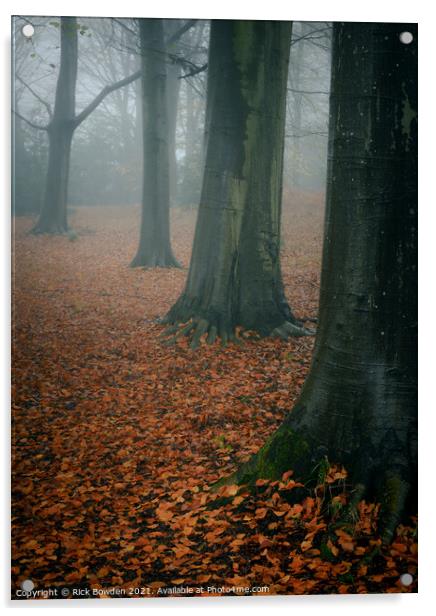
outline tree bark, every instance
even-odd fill
[[[167,93],[167,74],[163,24],[161,19],[139,19],[141,54],[142,88],[143,114],[142,112],[144,157],[142,211],[139,247],[136,255],[131,264],[132,267],[177,267],[178,264],[172,252],[170,241],[169,206],[170,193],[169,184],[169,135]]]
[[[212,21],[209,59],[206,122],[206,164],[191,263],[185,290],[165,319],[170,323],[190,323],[187,334],[193,329],[193,347],[207,331],[208,341],[213,342],[218,334],[223,342],[234,337],[234,329],[238,326],[267,335],[274,333],[284,336],[305,333],[292,314],[284,296],[279,253],[283,154],[286,90],[291,24],[286,22]]]
[[[77,74],[78,48],[77,31],[77,19],[73,17],[62,17],[60,21],[60,38],[61,52],[59,73],[56,90],[53,118],[47,128],[49,141],[49,157],[44,199],[39,219],[34,228],[32,233],[64,233],[68,231],[67,216],[67,195],[70,157],[75,115],[75,93]]]
[[[277,478],[290,468],[301,478],[310,478],[323,458],[346,465],[359,496],[375,494],[382,503],[382,519],[386,540],[390,537],[408,502],[415,510],[416,482],[417,446],[416,437],[417,379],[417,29],[415,24],[334,24],[328,187],[320,302],[319,325],[311,370],[298,401],[282,425],[256,455],[225,482],[249,482],[258,477]],[[412,32],[415,40],[408,46],[400,42],[399,35],[404,29]]]

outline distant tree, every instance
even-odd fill
[[[192,345],[196,346],[203,334],[208,334],[207,341],[212,343],[218,335],[223,342],[234,338],[237,325],[263,334],[285,336],[307,334],[293,315],[285,298],[280,267],[280,227],[286,88],[291,31],[291,22],[243,21],[217,21],[212,22],[209,54],[206,120],[206,158],[202,191],[189,274],[184,291],[165,319],[167,323],[177,324],[170,331],[176,330],[178,324],[186,324],[181,331],[192,334]]]
[[[178,147],[177,138],[177,130],[180,123],[181,107],[180,94],[182,85],[190,75],[197,75],[206,69],[206,65],[197,66],[194,61],[198,53],[198,41],[202,39],[205,23],[197,20],[188,20],[183,23],[184,20],[176,19],[174,20],[164,20],[165,38],[165,44],[167,55],[167,91],[169,132],[170,204],[172,206],[178,203],[179,163],[177,152]],[[195,151],[196,142],[199,130],[201,143],[202,127],[197,123],[195,127],[191,126],[191,142],[185,142],[185,155],[192,156]],[[193,113],[193,104],[190,108],[185,108],[184,113],[188,116]]]
[[[164,35],[163,19],[139,19],[139,26],[141,51],[142,113],[144,160],[143,177],[142,210],[139,245],[136,255],[131,263],[132,267],[172,267],[179,266],[171,250],[169,216],[170,198],[169,155],[169,108],[167,96],[167,58]]]
[[[22,116],[15,110],[16,114],[34,128],[47,131],[49,143],[48,164],[44,197],[40,216],[33,230],[34,233],[63,233],[68,230],[67,213],[67,197],[71,144],[74,132],[77,128],[104,99],[111,92],[132,82],[140,76],[139,71],[104,88],[79,114],[75,115],[75,101],[78,55],[78,32],[81,28],[75,17],[60,17],[60,64],[53,113],[50,106],[46,101],[41,100],[49,113],[50,119],[48,125],[39,125]]]
[[[43,182],[46,162],[47,148],[42,133],[38,131],[31,131],[20,118],[16,118],[13,124],[13,128],[12,177],[12,210],[15,215],[39,214],[41,206],[44,188]]]
[[[140,118],[137,112],[141,102],[137,92],[140,78],[130,84],[118,89],[108,96],[76,131],[72,148],[68,196],[68,205],[81,204],[137,204],[140,200],[140,192],[142,165],[142,140],[138,140]],[[136,42],[138,36],[134,19],[106,19],[89,19],[89,35],[78,39],[82,43],[79,53],[81,77],[77,84],[76,98],[78,102],[89,99],[91,92],[97,94],[107,83],[114,83],[138,70],[140,62]]]
[[[204,164],[204,122],[207,82],[207,72],[196,72],[187,70],[181,80],[181,88],[180,93],[181,101],[178,126],[179,136],[178,146],[182,154],[179,165],[177,191],[178,203],[183,206],[195,206],[199,204]],[[186,37],[190,50],[190,58],[197,65],[204,67],[207,62],[207,55],[210,32],[210,23],[201,20],[197,27],[191,30]]]
[[[354,500],[375,496],[382,504],[382,522],[385,540],[389,540],[406,507],[409,494],[416,496],[417,332],[417,29],[415,24],[339,23],[334,25],[332,68],[328,190],[321,285],[319,325],[311,370],[298,401],[283,423],[254,457],[224,482],[251,482],[258,478],[278,478],[287,470],[294,469],[296,478],[313,478],[326,462],[343,463],[350,473],[355,491]],[[406,29],[415,37],[410,45],[401,44],[399,34]]]
[[[132,267],[179,267],[171,249],[169,213],[171,201],[175,200],[176,174],[176,125],[181,69],[188,61],[176,53],[177,49],[176,43],[185,32],[195,24],[195,20],[187,20],[184,24],[179,20],[172,20],[166,23],[166,33],[163,19],[139,19],[142,96],[143,176],[141,224],[138,250],[131,264]]]

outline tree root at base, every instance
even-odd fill
[[[282,339],[286,340],[291,337],[311,336],[315,334],[315,330],[309,329],[302,326],[295,325],[288,321],[285,321],[284,323],[274,329],[271,333],[271,337],[278,337]]]
[[[406,505],[411,487],[409,483],[401,477],[401,473],[390,470],[386,470],[382,473],[382,477],[376,488],[369,489],[365,483],[356,482],[352,490],[349,502],[340,516],[334,524],[334,528],[347,527],[354,527],[359,517],[358,508],[359,503],[366,497],[373,501],[381,504],[378,522],[378,532],[383,544],[388,545],[392,542],[397,527],[407,516]],[[216,492],[222,487],[228,485],[235,485],[246,486],[249,490],[254,489],[256,479],[273,479],[271,475],[264,477],[262,472],[259,472],[259,466],[256,454],[231,474],[223,477],[211,485],[211,492]],[[294,479],[305,481],[305,478],[295,476]],[[279,475],[274,479],[280,479]]]
[[[229,342],[241,345],[244,342],[238,336],[234,328],[227,326],[223,326],[202,318],[193,318],[187,322],[169,324],[160,337],[165,339],[164,344],[169,345],[175,344],[177,340],[183,337],[190,337],[190,347],[195,350],[203,341],[210,345],[219,340],[224,347]],[[286,339],[296,336],[306,336],[313,335],[314,331],[293,324],[289,322],[285,322],[270,333],[270,337],[278,337],[282,339]],[[160,321],[162,323],[168,323],[165,318]]]
[[[201,343],[204,336],[206,344],[213,344],[218,338],[224,347],[229,341],[237,344],[241,344],[241,340],[236,335],[236,333],[229,328],[220,327],[215,324],[201,318],[199,319],[193,319],[186,323],[170,325],[159,337],[166,339],[164,345],[172,345],[179,339],[183,337],[190,337],[190,347],[195,350]]]

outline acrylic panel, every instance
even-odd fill
[[[18,600],[99,598],[138,599],[262,595],[396,593],[417,591],[417,23],[388,23],[16,16],[12,17],[12,578],[11,597]]]

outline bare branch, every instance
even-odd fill
[[[287,91],[300,94],[316,94],[316,95],[320,94],[324,95],[328,95],[331,93],[328,91],[308,91],[295,89],[291,88],[287,88]]]
[[[42,130],[46,131],[48,130],[48,126],[40,125],[36,124],[20,114],[17,110],[12,109],[12,113],[16,115],[19,118],[28,124],[28,125],[37,130]]]
[[[126,31],[135,36],[139,36],[137,35],[139,34],[132,29],[127,26],[124,22],[117,18],[112,18],[112,21],[116,22],[119,25],[126,30]]]
[[[43,104],[47,111],[51,120],[52,117],[52,112],[50,104],[34,91],[32,87],[25,82],[19,75],[16,75],[17,80],[21,82],[33,95],[37,100]]]
[[[190,20],[189,20],[180,28],[169,37],[165,43],[167,47],[181,38],[182,35],[196,24],[197,20],[196,19],[192,19]]]
[[[135,71],[135,73],[108,86],[105,86],[102,90],[97,96],[82,112],[78,114],[74,120],[74,126],[76,127],[80,125],[90,114],[104,99],[107,95],[114,91],[131,83],[137,79],[141,76],[141,70]]]
[[[328,31],[332,30],[332,26],[324,26],[326,27],[316,29],[308,32],[296,38],[292,38],[291,42],[291,46],[297,43],[302,40],[310,40],[316,38],[312,36],[312,35],[316,33]],[[324,38],[322,37],[316,37],[319,38]]]
[[[292,139],[299,138],[303,138],[313,136],[322,136],[326,137],[328,136],[328,132],[324,131],[315,131],[313,132],[309,132],[302,134],[297,135],[295,134],[285,134],[285,138],[294,138]]]
[[[205,63],[204,65],[196,67],[191,69],[191,71],[185,74],[180,76],[179,79],[182,79],[186,78],[191,77],[204,71],[208,68],[208,63]]]

